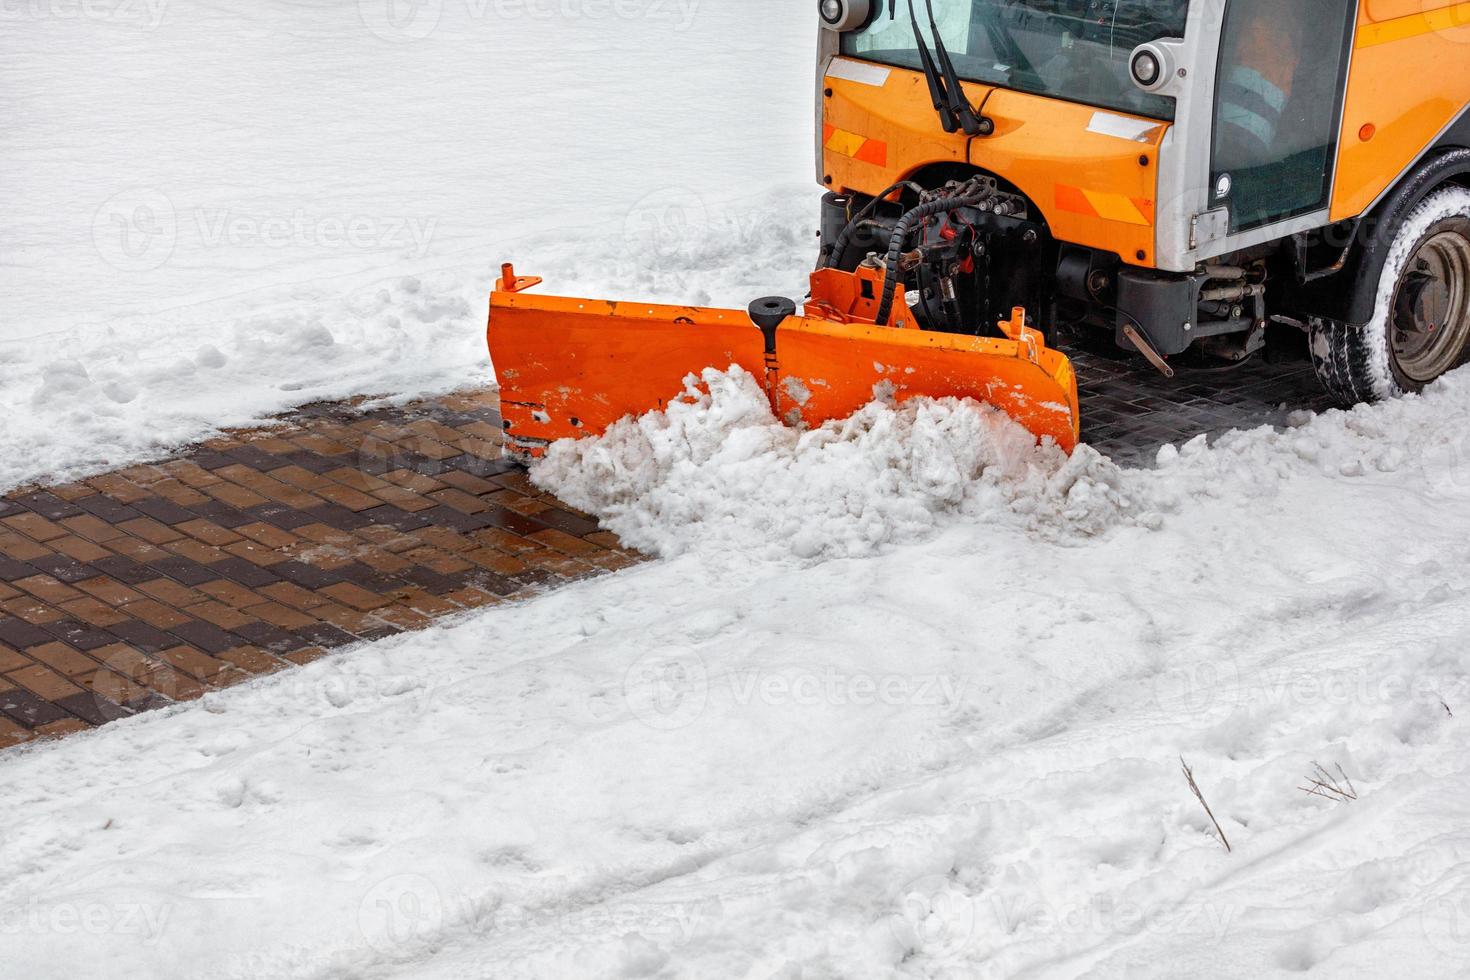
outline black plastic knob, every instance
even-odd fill
[[[771,296],[754,300],[749,307],[749,315],[753,323],[760,328],[765,337],[767,354],[775,354],[775,336],[777,328],[788,318],[795,315],[797,308],[796,303],[788,297]]]

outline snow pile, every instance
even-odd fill
[[[1086,446],[1069,457],[1053,444],[1038,447],[1032,435],[993,407],[955,399],[912,399],[897,406],[876,400],[849,418],[805,432],[778,423],[758,382],[737,365],[727,372],[707,368],[667,410],[618,421],[601,438],[558,441],[532,469],[532,479],[579,508],[597,515],[628,544],[669,557],[691,549],[790,554],[803,558],[860,557],[931,532],[943,515],[1007,520],[1050,537],[1090,536],[1123,523],[1156,521],[1146,497],[1130,487],[1122,469]]]
[[[1156,529],[1167,516],[1197,501],[1227,494],[1252,500],[1278,493],[1283,484],[1315,474],[1341,479],[1374,478],[1410,469],[1427,492],[1470,492],[1461,471],[1470,454],[1470,368],[1453,374],[1424,394],[1350,412],[1300,413],[1284,431],[1266,427],[1162,448],[1152,469],[1124,469],[1083,444],[1069,457],[1052,444],[1037,445],[1032,435],[993,407],[966,400],[916,398],[896,406],[878,399],[847,419],[805,433],[778,423],[757,381],[736,365],[727,372],[707,368],[668,409],[618,421],[602,437],[557,442],[530,471],[534,482],[602,520],[628,544],[669,558],[692,550],[802,559],[863,557],[895,544],[920,539],[948,522],[995,521],[1023,528],[1046,541],[1077,542],[1127,525]]]

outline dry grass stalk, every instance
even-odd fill
[[[1349,777],[1347,777],[1340,764],[1336,765],[1337,778],[1330,774],[1320,763],[1313,762],[1313,772],[1309,777],[1309,785],[1298,787],[1303,792],[1339,802],[1358,800],[1358,795]]]
[[[1191,768],[1181,756],[1180,760],[1183,773],[1193,794],[1200,803],[1214,826],[1216,833],[1228,852],[1234,852],[1229,841],[1198,786]]]

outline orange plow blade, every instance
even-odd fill
[[[830,306],[808,304],[807,315],[789,315],[764,333],[744,311],[533,295],[522,291],[540,281],[517,276],[508,267],[491,297],[488,336],[491,357],[499,380],[507,449],[514,455],[536,457],[553,441],[601,434],[620,418],[665,408],[684,392],[684,378],[711,366],[722,370],[737,364],[763,383],[777,416],[789,424],[816,427],[829,420],[845,418],[877,397],[901,401],[914,397],[968,397],[996,406],[1040,438],[1050,438],[1068,453],[1077,445],[1079,426],[1076,380],[1067,357],[1045,347],[1039,332],[1026,327],[1020,310],[1003,328],[1006,338],[984,338],[849,321]]]

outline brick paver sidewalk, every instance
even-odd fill
[[[435,617],[504,601],[568,581],[629,565],[638,559],[592,520],[533,488],[521,470],[501,459],[496,395],[485,392],[363,414],[351,405],[310,407],[278,427],[217,439],[169,462],[126,469],[65,486],[17,491],[0,499],[0,748],[43,736],[76,731],[319,657],[327,649],[423,626]]]

